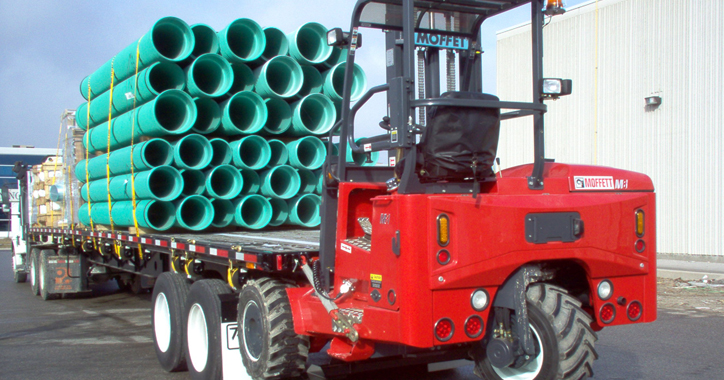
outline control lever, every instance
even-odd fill
[[[391,120],[389,116],[384,116],[379,124],[379,126],[383,129],[390,131],[391,130],[390,121]]]

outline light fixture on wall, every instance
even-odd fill
[[[662,102],[662,98],[659,96],[650,96],[645,98],[645,102],[646,106],[652,107],[658,107]]]

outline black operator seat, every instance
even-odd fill
[[[494,175],[492,168],[496,156],[500,126],[500,108],[482,108],[451,106],[433,106],[428,108],[427,123],[418,146],[418,171],[421,182],[433,182],[446,181],[451,182],[472,181],[474,176],[481,180]],[[474,92],[444,92],[440,98],[485,100],[498,102],[499,98],[493,95]]]

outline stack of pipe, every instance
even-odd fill
[[[326,156],[326,139],[339,117],[346,56],[341,49],[326,45],[326,28],[318,23],[306,23],[289,35],[274,27],[262,28],[251,19],[237,19],[219,32],[204,24],[189,26],[179,18],[167,17],[157,21],[147,33],[81,82],[81,92],[86,101],[77,108],[78,126],[86,131],[83,142],[90,156],[76,165],[75,175],[82,182],[81,197],[87,202],[79,211],[79,220],[86,225],[95,224],[163,230],[175,227],[193,230],[232,226],[255,229],[288,224],[316,228],[320,223],[321,168]],[[365,91],[366,77],[361,68],[355,64],[352,100],[358,99]],[[371,164],[358,159],[361,166]]]

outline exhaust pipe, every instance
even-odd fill
[[[301,184],[301,180],[299,175],[293,167],[285,165],[278,166],[260,173],[261,183],[260,193],[268,197],[283,199],[289,199],[296,195],[299,191]]]
[[[221,110],[217,102],[210,98],[197,97],[193,99],[197,109],[197,118],[191,129],[192,132],[206,135],[214,132],[219,128],[221,121]]]
[[[285,133],[291,126],[292,112],[288,103],[282,99],[276,98],[269,98],[264,100],[267,110],[268,117],[265,124],[262,129],[262,134],[271,135],[279,135]]]
[[[181,193],[182,196],[200,195],[204,193],[205,189],[205,176],[203,172],[199,170],[193,170],[185,169],[180,171],[183,181],[183,187]]]
[[[164,91],[172,89],[183,90],[185,85],[185,77],[182,69],[175,64],[166,62],[157,62],[128,79],[114,86],[113,95],[113,101],[110,107],[111,116],[115,117],[150,101]],[[90,101],[82,103],[78,106],[76,114],[76,121],[79,128],[86,130],[108,121],[109,106],[111,91],[106,91]],[[90,102],[90,112],[87,110]]]
[[[289,162],[292,167],[297,168],[312,170],[320,168],[324,162],[326,157],[326,148],[324,143],[318,138],[314,136],[308,136],[287,143],[287,147],[289,154]]]
[[[297,61],[287,56],[276,56],[254,70],[255,80],[255,92],[263,97],[290,98],[296,95],[301,89],[303,82],[303,73],[301,67]]]
[[[344,80],[346,68],[346,62],[341,62],[332,67],[331,69],[322,74],[324,78],[323,93],[336,102],[341,102],[344,88]],[[356,101],[360,99],[366,90],[367,84],[367,80],[366,75],[362,68],[358,65],[354,63],[353,74],[353,78],[350,99],[352,101]]]
[[[260,229],[266,227],[271,220],[272,214],[272,207],[269,201],[261,195],[255,194],[248,195],[232,200],[234,207],[234,219],[233,224],[239,226],[250,229]]]
[[[230,98],[221,103],[222,113],[221,127],[216,131],[220,135],[226,136],[239,135],[247,135],[256,133],[260,131],[266,122],[268,115],[264,100],[256,93],[249,91],[242,91],[235,94]]]
[[[323,135],[329,132],[333,127],[337,118],[335,107],[333,103],[328,97],[321,94],[311,94],[292,104],[293,113],[292,126],[285,134],[293,136]]]
[[[212,158],[210,164],[211,168],[212,167],[229,164],[231,162],[232,158],[231,148],[229,144],[226,140],[219,138],[210,139],[209,142],[212,148]]]
[[[314,194],[303,194],[288,201],[289,209],[289,216],[286,223],[306,227],[318,227],[321,223],[320,209],[321,201],[321,196]]]
[[[273,167],[287,164],[289,159],[289,154],[286,145],[281,140],[272,139],[267,141],[270,147],[271,151],[271,157],[269,162],[265,168],[271,168]]]
[[[211,163],[213,152],[211,145],[206,137],[196,134],[190,134],[182,138],[174,143],[174,166],[180,169],[188,169],[201,170],[207,167]]]
[[[289,209],[288,205],[286,201],[281,199],[269,198],[268,201],[270,202],[272,209],[272,216],[268,226],[279,226],[283,224],[287,221],[289,213]]]
[[[112,69],[114,74],[114,83],[119,83],[135,74],[136,68],[136,52],[139,52],[138,71],[142,70],[156,62],[168,62],[177,63],[186,59],[191,53],[194,47],[194,36],[189,26],[183,20],[173,17],[166,17],[158,20],[148,32],[136,42],[129,45],[112,59],[108,61],[93,73],[81,81],[80,92],[84,99],[88,100],[88,92],[90,87],[91,99],[95,98],[110,88],[110,81]]]
[[[89,159],[79,161],[75,169],[75,176],[82,183],[86,183],[86,164],[88,167],[88,179],[92,181],[106,177],[106,164],[107,162],[110,170],[111,176],[116,176],[124,174],[131,173],[131,153],[133,156],[133,171],[138,172],[164,165],[170,165],[173,160],[173,147],[166,140],[155,138],[130,147],[126,147],[110,152],[110,156],[106,154]]]
[[[151,200],[143,200],[136,203],[136,210],[135,214],[139,227],[163,231],[172,227],[175,222],[175,209],[174,204],[170,202]],[[133,201],[122,201],[113,203],[111,210],[111,214],[114,225],[122,227],[134,227],[133,210]]]
[[[242,176],[243,180],[243,186],[240,194],[255,194],[259,192],[261,185],[261,180],[258,173],[251,169],[240,169],[239,171]]]
[[[328,59],[332,53],[332,47],[327,44],[327,28],[318,23],[311,22],[303,25],[294,32],[288,35],[289,47],[289,52],[290,56],[297,60],[301,65],[314,65],[322,63]]]
[[[175,200],[176,212],[176,218],[175,225],[187,229],[197,231],[205,229],[209,227],[214,218],[214,209],[209,200],[203,196],[199,195],[193,195]]]
[[[194,59],[204,54],[219,54],[219,39],[217,33],[209,26],[205,24],[195,24],[190,27],[193,34],[195,42],[193,50],[189,57],[179,64],[184,67],[192,63]]]
[[[221,56],[216,54],[204,54],[195,59],[184,71],[187,78],[187,90],[190,95],[197,97],[206,97],[217,98],[227,93],[231,88],[233,81],[233,72],[231,66],[228,61]]]
[[[233,204],[230,200],[224,199],[210,199],[210,201],[214,211],[214,216],[212,221],[211,226],[219,228],[223,228],[230,225],[234,218],[234,208]]]
[[[257,170],[264,168],[269,162],[271,158],[271,149],[265,139],[256,135],[250,135],[236,141],[231,142],[230,144],[232,151],[232,159],[233,165],[239,168]]]
[[[265,27],[263,30],[266,40],[266,45],[262,54],[259,59],[255,60],[252,64],[254,66],[260,66],[265,62],[276,56],[287,56],[289,49],[289,44],[286,35],[280,29],[273,27]]]
[[[197,111],[192,98],[184,92],[179,90],[167,90],[150,102],[131,112],[127,112],[111,120],[110,149],[114,150],[131,144],[131,132],[133,126],[133,142],[138,143],[142,137],[159,137],[173,135],[180,135],[188,132],[195,123]],[[92,152],[108,150],[108,128],[100,128],[93,128],[86,132],[83,139],[83,144]]]
[[[241,18],[231,22],[228,26],[218,33],[219,37],[221,55],[230,62],[235,63],[243,63],[252,62],[260,57],[265,48],[266,42],[266,38],[262,29],[256,22],[250,19]]]
[[[243,185],[243,180],[240,172],[234,167],[230,165],[220,165],[206,171],[205,174],[205,194],[209,197],[228,200],[237,197],[241,192]]]

